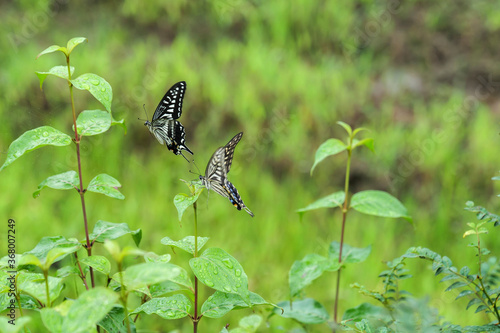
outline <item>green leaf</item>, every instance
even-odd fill
[[[111,113],[111,104],[113,96],[112,89],[110,85],[106,80],[99,76],[95,74],[91,73],[86,73],[71,81],[74,87],[81,90],[87,90]]]
[[[18,283],[18,290],[22,293],[27,294],[33,297],[43,304],[47,305],[47,297],[45,285],[45,280],[43,274],[35,273],[30,273],[24,272],[19,275],[17,283]],[[51,303],[58,298],[63,288],[62,279],[50,276],[48,276],[49,292],[50,301]]]
[[[118,294],[110,290],[103,287],[96,287],[80,294],[77,300],[72,303],[69,309],[67,316],[65,316],[62,327],[62,332],[71,332],[75,333],[80,332],[87,332],[95,326],[99,321],[103,319],[106,315],[113,307],[118,300]]]
[[[361,321],[359,320],[370,317],[374,317],[375,318],[389,321],[391,319],[390,314],[387,310],[381,307],[373,305],[369,303],[362,303],[356,307],[346,310],[341,320]]]
[[[255,293],[249,291],[250,304],[246,303],[238,294],[228,293],[217,291],[207,299],[202,306],[201,311],[204,317],[214,318],[218,318],[222,317],[234,309],[240,309],[252,307],[256,305],[268,305],[277,307],[277,306],[264,300],[262,297]]]
[[[354,137],[359,133],[363,131],[371,131],[367,128],[361,127],[360,128],[356,128],[352,133],[353,133],[352,136]]]
[[[127,127],[124,119],[119,120],[119,121],[114,119],[112,116],[111,126],[112,124],[112,126],[116,125],[120,125],[124,130],[125,135],[127,132]]]
[[[483,311],[488,310],[488,307],[484,305],[479,305],[475,311],[475,313],[477,313]]]
[[[341,121],[337,121],[336,123],[345,129],[349,136],[351,136],[353,132],[352,129],[352,127],[346,123]]]
[[[38,267],[41,269],[43,269],[43,265],[42,260],[31,254],[23,254],[17,262],[18,267],[33,265]]]
[[[188,236],[179,241],[174,241],[168,237],[164,237],[161,241],[162,244],[169,246],[173,246],[183,250],[189,253],[194,255],[194,236]],[[198,237],[197,240],[198,240],[198,244],[197,245],[199,250],[204,246],[209,239],[208,237]]]
[[[466,307],[466,310],[470,308],[471,306],[482,302],[481,299],[477,298],[474,298],[470,300]]]
[[[148,262],[169,262],[171,259],[171,255],[169,254],[157,255],[156,253],[152,252],[147,252],[144,256],[145,261]]]
[[[357,140],[352,140],[357,142],[353,143],[353,149],[360,146],[364,145],[365,146],[373,152],[374,152],[374,139],[372,138],[367,138],[359,141]]]
[[[100,193],[110,197],[123,200],[126,197],[117,189],[121,187],[120,182],[111,176],[106,174],[99,174],[92,179],[88,185],[87,190],[91,192]]]
[[[322,198],[307,206],[296,211],[298,213],[302,216],[305,212],[321,208],[330,208],[341,207],[344,202],[345,198],[345,194],[343,191],[339,191]]]
[[[182,273],[180,267],[169,263],[143,263],[130,266],[123,272],[123,282],[128,290],[136,290],[154,284],[169,280],[170,281],[174,280]],[[119,272],[113,276],[114,280],[120,283]]]
[[[11,333],[26,332],[23,330],[28,323],[31,322],[31,317],[26,316],[26,315],[22,317],[17,317],[15,320],[15,325],[9,324],[9,320],[13,320],[7,316],[3,314],[0,318],[0,332],[7,333]]]
[[[461,281],[457,281],[453,283],[450,286],[444,290],[447,291],[448,291],[465,286],[466,286],[469,284]]]
[[[127,234],[131,234],[134,241],[138,247],[142,237],[142,230],[140,229],[133,231],[130,229],[127,223],[115,223],[99,220],[98,220],[94,227],[93,231],[89,237],[91,239],[97,242],[103,242],[107,239],[112,240],[116,239]]]
[[[283,308],[284,312],[281,315],[281,310],[276,308],[272,311],[277,314],[285,318],[290,318],[298,321],[304,324],[318,324],[327,322],[329,318],[328,312],[320,303],[313,299],[308,298],[298,301],[294,301],[292,304],[292,309],[290,306],[290,302],[286,301],[278,303],[279,307]]]
[[[49,177],[43,181],[38,185],[38,189],[33,193],[33,197],[36,198],[40,195],[41,190],[46,187],[63,190],[74,189],[78,190],[79,186],[79,178],[77,172],[73,171],[69,171],[64,173],[63,173]]]
[[[38,54],[36,58],[37,59],[41,56],[45,54],[54,53],[52,52],[60,51],[64,53],[66,55],[68,54],[67,49],[58,45],[53,45],[51,46],[50,46]]]
[[[60,304],[55,307],[49,308],[44,308],[40,311],[40,315],[43,323],[48,330],[52,332],[62,332],[62,328],[64,320],[64,316],[66,316],[72,303],[75,301],[71,300],[66,300]]]
[[[211,288],[224,292],[237,294],[249,305],[248,278],[242,267],[238,261],[223,250],[219,248],[208,248],[200,257],[192,258],[189,262],[190,266],[197,277],[202,283]]]
[[[369,255],[371,251],[371,245],[365,248],[356,248],[344,243],[342,253],[342,264],[359,263],[365,261]],[[329,251],[329,258],[336,259],[338,260],[340,251],[340,243],[335,241],[330,244]]]
[[[78,251],[82,246],[81,244],[77,244],[71,247],[57,247],[50,250],[47,255],[43,269],[46,270],[55,262],[61,260],[68,255]]]
[[[78,116],[76,123],[79,136],[91,136],[103,133],[107,131],[111,127],[112,121],[112,117],[110,113],[105,111],[99,110],[83,110]],[[73,128],[74,131],[74,125]]]
[[[253,333],[257,331],[262,322],[262,317],[256,314],[252,314],[252,315],[247,316],[240,319],[239,324],[239,328],[242,328],[241,332],[244,333]]]
[[[470,290],[464,290],[459,293],[459,295],[454,299],[456,300],[463,297],[474,293],[474,291]]]
[[[412,220],[403,204],[397,199],[386,192],[369,190],[370,191],[365,191],[359,192],[353,195],[351,201],[351,208],[365,214],[384,217],[397,218],[404,218],[411,222]]]
[[[468,276],[470,272],[470,268],[466,266],[465,266],[461,268],[460,271],[460,275]]]
[[[83,37],[78,37],[70,39],[67,43],[67,48],[66,46],[67,52],[68,56],[76,46],[80,44],[88,41],[87,38]]]
[[[333,139],[329,139],[322,144],[320,146],[317,150],[315,156],[315,160],[310,172],[311,176],[317,165],[327,157],[333,155],[337,154],[347,149],[347,146],[341,141],[337,139],[331,138]]]
[[[326,258],[317,254],[307,254],[302,260],[294,262],[289,272],[289,277],[290,293],[293,298],[300,293],[305,287],[311,284],[314,280],[322,275],[324,271],[337,271],[340,267],[338,260],[333,260],[330,258]]]
[[[97,324],[105,329],[109,333],[116,333],[127,332],[127,328],[125,324],[125,313],[123,307],[119,306],[114,306],[111,311],[107,313],[105,317]],[[132,332],[135,332],[135,323],[133,322],[133,318],[129,317],[128,319],[131,327]]]
[[[0,166],[0,171],[17,159],[26,153],[47,145],[60,146],[64,146],[68,145],[72,142],[71,138],[67,135],[49,126],[43,126],[26,132],[21,135],[21,136],[11,143],[7,153],[7,158],[1,168]]]
[[[43,84],[46,78],[50,75],[51,75],[67,80],[69,79],[68,74],[68,67],[66,66],[54,66],[47,72],[35,72],[39,79],[40,83],[40,88],[42,91]],[[73,75],[75,68],[71,66],[70,67],[70,71],[71,75]]]
[[[83,258],[79,260],[82,263],[89,266],[98,271],[106,275],[109,275],[111,269],[111,265],[108,259],[104,256],[92,255],[93,256]]]
[[[174,198],[174,204],[178,211],[178,216],[180,222],[186,209],[192,205],[196,202],[204,187],[201,184],[195,183],[191,185],[190,184],[186,182],[193,192],[194,189],[194,195],[188,195],[183,193],[177,194]]]
[[[191,303],[186,296],[181,294],[177,294],[169,297],[154,298],[147,302],[143,304],[130,313],[131,315],[140,313],[151,314],[155,314],[165,319],[177,319],[185,317],[189,315],[192,307]]]
[[[170,294],[176,291],[185,290],[189,290],[171,281],[163,281],[163,282],[155,284],[149,286],[149,290],[152,298],[162,297],[168,294]]]
[[[40,259],[44,259],[47,258],[50,251],[56,248],[67,248],[74,249],[75,245],[77,248],[81,244],[75,239],[69,239],[69,240],[62,236],[56,236],[52,237],[43,237],[37,245],[31,250],[24,254],[31,254]],[[71,252],[61,257],[58,257],[58,261],[64,258],[64,257],[73,252]]]

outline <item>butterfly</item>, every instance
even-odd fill
[[[160,144],[165,144],[167,148],[177,155],[182,155],[187,161],[187,158],[182,154],[182,150],[185,150],[193,156],[193,152],[185,145],[185,130],[181,123],[176,120],[181,116],[183,99],[186,89],[186,81],[180,81],[173,85],[166,93],[158,105],[155,111],[151,121],[146,120],[145,124]]]
[[[236,135],[223,147],[219,147],[212,156],[206,168],[205,176],[198,176],[204,186],[209,190],[211,189],[220,195],[228,198],[233,205],[239,210],[243,209],[254,218],[254,215],[248,207],[246,207],[237,190],[233,184],[227,179],[227,175],[229,172],[231,167],[234,151],[236,146],[242,137],[244,132],[241,132]]]

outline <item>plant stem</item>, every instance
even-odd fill
[[[49,308],[51,307],[50,300],[49,286],[48,279],[48,271],[44,270],[43,273],[45,280],[46,294],[47,298],[47,302],[46,307]]]
[[[20,297],[20,294],[16,292],[15,297],[18,304],[19,309],[20,317],[23,317],[24,315],[22,309]],[[26,327],[24,327],[23,331],[27,333],[28,332]],[[17,284],[17,276],[16,278],[16,286]]]
[[[76,150],[78,166],[79,183],[80,183],[79,189],[78,191],[80,195],[83,215],[85,231],[86,241],[86,245],[87,253],[89,257],[92,255],[92,246],[90,242],[88,230],[88,226],[85,202],[84,196],[85,192],[83,188],[82,171],[81,165],[80,146],[80,139],[78,136],[76,121],[76,114],[73,93],[73,86],[70,80],[71,80],[70,60],[68,55],[66,57],[68,72],[68,83],[69,87],[72,110],[73,118],[73,122],[75,137]],[[93,268],[89,266],[89,271],[91,279],[91,284],[93,289],[95,286]]]
[[[127,296],[124,283],[123,282],[123,277],[122,266],[121,262],[117,262],[119,272],[121,287],[121,298],[124,309],[124,312],[125,320],[127,328],[127,332],[129,333],[133,332],[131,330],[129,319],[128,317],[127,300]]]
[[[350,171],[351,157],[352,149],[351,151],[352,141],[352,137],[350,137],[349,145],[347,150],[348,156],[346,168],[345,183],[344,191],[345,193],[344,205],[342,209],[342,221],[341,234],[339,254],[339,260],[338,258],[339,264],[342,260],[342,252],[344,241],[344,237],[346,218],[348,210],[348,199],[349,181]],[[338,307],[339,293],[340,285],[341,269],[340,267],[337,274],[336,293],[334,307],[334,322],[337,323]],[[332,331],[335,332],[335,327]]]
[[[197,328],[199,319],[198,316],[198,280],[195,274],[194,281],[194,286],[195,290],[194,293],[194,307],[193,328],[193,333],[197,333]],[[197,202],[195,201],[193,205],[194,213],[194,257],[198,257],[197,236]]]
[[[76,262],[78,266],[81,276],[81,278],[85,286],[86,290],[89,290],[86,280],[86,278],[81,267],[80,262],[79,262],[77,253],[75,251],[74,255],[75,255]]]

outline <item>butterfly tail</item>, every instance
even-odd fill
[[[248,207],[244,206],[243,205],[244,210],[252,217],[254,217],[254,214],[253,213]]]

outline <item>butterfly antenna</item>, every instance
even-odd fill
[[[182,152],[183,151],[179,151],[180,155],[181,155],[185,158],[188,163],[190,163],[190,162]]]
[[[145,104],[143,104],[143,108],[145,112],[147,120],[148,119],[149,119],[147,112],[145,108]]]
[[[193,158],[193,163],[198,171],[198,174],[201,175],[201,172],[194,160]]]

